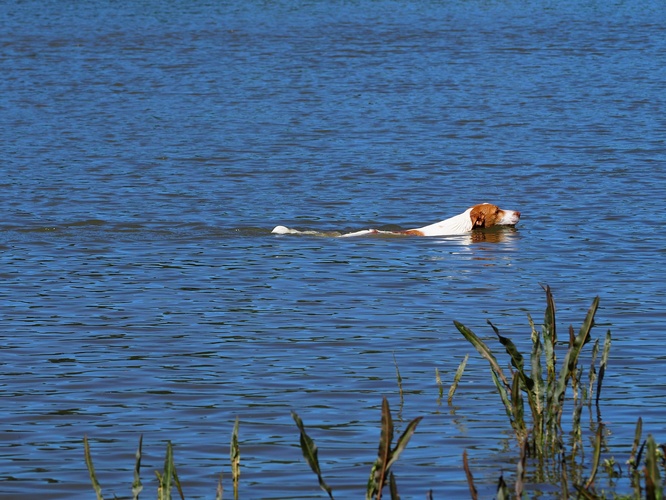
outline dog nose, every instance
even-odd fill
[[[521,212],[517,211],[515,211],[515,214],[519,219],[521,215]]]

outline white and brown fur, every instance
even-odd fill
[[[335,236],[344,237],[352,237],[373,234],[406,235],[421,236],[444,236],[466,234],[474,229],[487,228],[498,225],[509,226],[516,225],[520,218],[520,212],[511,210],[503,210],[494,204],[484,203],[472,206],[463,213],[439,222],[419,228],[400,231],[385,231],[374,229],[367,229],[355,232],[343,234],[334,233]],[[271,232],[277,234],[325,234],[314,231],[300,231],[277,225]]]

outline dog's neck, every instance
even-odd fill
[[[417,229],[425,236],[440,236],[449,235],[464,234],[472,230],[473,227],[470,216],[471,208],[463,212],[463,213],[440,222]]]

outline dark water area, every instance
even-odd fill
[[[221,470],[230,493],[228,445],[235,418],[240,418],[241,498],[322,498],[316,479],[303,460],[291,411],[296,410],[317,443],[324,476],[338,497],[361,497],[377,449],[382,396],[388,397],[399,430],[414,417],[425,416],[395,469],[402,497],[468,498],[461,453],[467,450],[481,496],[492,497],[500,470],[511,480],[518,451],[486,364],[452,325],[456,319],[491,341],[488,319],[526,351],[530,347],[528,313],[540,324],[545,304],[541,283],[553,287],[562,339],[569,324],[579,327],[595,295],[601,298],[594,339],[612,330],[613,342],[600,405],[611,451],[622,464],[628,456],[637,417],[643,416],[645,430],[664,441],[665,254],[666,12],[658,2],[384,1],[198,2],[24,1],[0,5],[0,185],[3,191],[0,227],[0,498],[92,498],[83,455],[83,435],[88,436],[105,496],[129,496],[136,445],[143,434],[145,495],[157,490],[153,470],[162,468],[166,440],[171,440],[186,498],[212,498]],[[328,238],[269,234],[274,225],[329,231],[423,226],[457,214],[482,201],[523,212],[517,227],[446,238]],[[451,407],[439,399],[435,368],[447,391],[459,362],[469,353],[470,360]],[[404,400],[399,399],[395,361],[402,377]],[[586,426],[594,430],[597,419],[584,411]]]

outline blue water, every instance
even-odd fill
[[[234,421],[239,416],[243,498],[322,498],[316,479],[302,458],[291,410],[298,411],[318,446],[324,476],[338,497],[361,497],[377,447],[382,396],[388,397],[399,429],[415,416],[425,417],[394,470],[403,498],[468,496],[461,455],[467,449],[481,496],[491,498],[501,469],[510,479],[518,452],[486,365],[452,325],[456,319],[491,340],[488,318],[525,350],[530,336],[527,312],[540,323],[545,303],[541,283],[553,287],[562,339],[570,323],[577,328],[596,294],[602,298],[594,338],[613,332],[613,344],[600,408],[618,463],[626,460],[638,415],[647,431],[664,440],[664,321],[666,317],[664,163],[666,156],[666,14],[658,2],[435,1],[271,2],[27,2],[0,4],[0,162],[3,207],[0,225],[0,398],[0,498],[89,498],[93,494],[83,458],[82,436],[88,435],[104,495],[129,496],[136,445],[144,434],[143,479],[148,497],[157,490],[153,470],[162,468],[166,440],[172,440],[186,498],[212,498],[220,471],[230,496],[228,445]],[[479,202],[492,202],[524,214],[518,227],[450,238],[322,238],[271,235],[274,225],[321,230],[417,227],[452,216]],[[434,369],[440,370],[446,394],[458,364],[468,352],[472,355],[452,407],[440,399]],[[399,395],[395,363],[401,374],[404,398]]]

